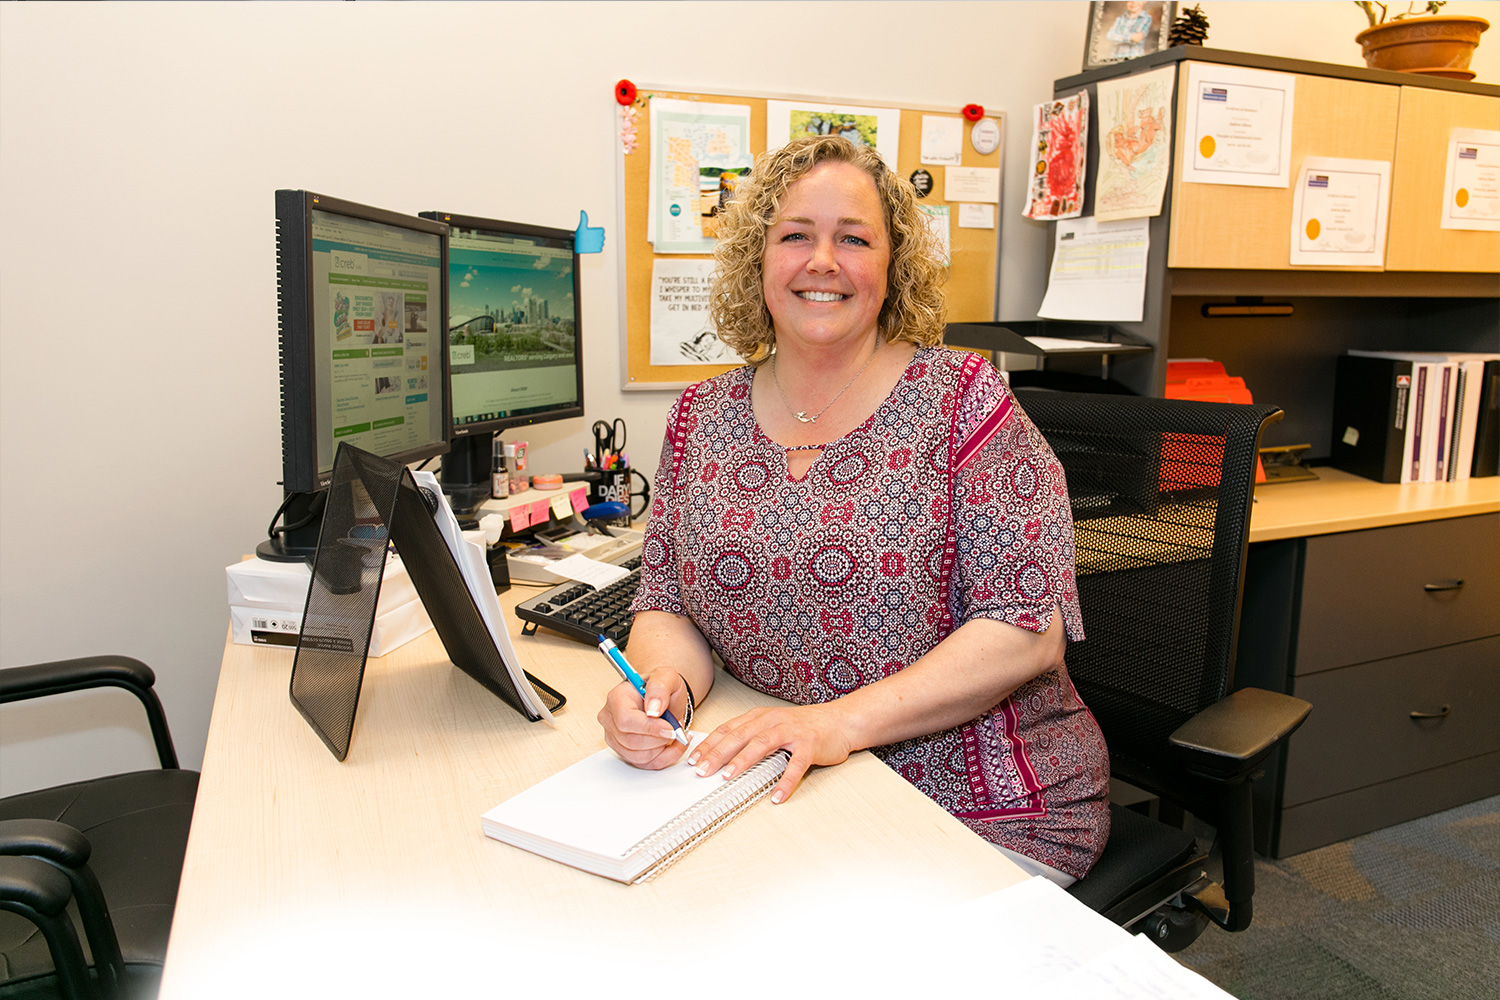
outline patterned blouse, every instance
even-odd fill
[[[658,610],[689,617],[735,677],[759,690],[798,704],[826,702],[894,673],[923,656],[962,623],[981,616],[1042,633],[1059,607],[1068,639],[1083,639],[1074,572],[1073,529],[1063,470],[992,365],[977,355],[935,348],[919,350],[890,394],[862,426],[826,447],[800,480],[787,474],[787,450],[764,436],[751,409],[752,368],[740,368],[688,388],[672,407],[643,550],[642,581],[632,610]],[[1108,831],[1108,760],[1102,735],[1059,661],[985,714],[953,729],[873,749],[876,755],[982,837],[1081,878],[1101,853]]]

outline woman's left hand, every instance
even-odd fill
[[[735,777],[779,749],[787,749],[792,755],[785,771],[771,793],[772,802],[780,803],[790,796],[811,766],[842,764],[852,750],[844,734],[846,730],[836,704],[816,704],[805,706],[782,706],[754,709],[718,727],[705,738],[689,757],[689,763],[696,767],[700,775],[722,774],[724,778]]]

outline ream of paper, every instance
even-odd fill
[[[1500,131],[1473,129],[1453,129],[1448,142],[1442,213],[1440,223],[1441,229],[1500,231]]]
[[[999,203],[1001,190],[1000,169],[995,167],[949,167],[944,170],[945,180],[944,200],[950,202],[976,202]]]
[[[995,206],[990,204],[976,203],[963,203],[959,204],[958,224],[959,228],[995,229]]]
[[[1095,219],[1102,222],[1159,215],[1170,169],[1172,146],[1172,100],[1176,76],[1175,67],[1167,66],[1147,73],[1099,82],[1097,92],[1100,151],[1095,189]]]
[[[1382,266],[1384,257],[1391,171],[1390,162],[1323,157],[1305,157],[1296,178],[1289,263],[1296,265],[1345,266]]]
[[[768,151],[778,149],[792,138],[805,135],[836,134],[858,143],[873,146],[889,166],[895,167],[900,146],[900,109],[803,102],[767,100],[766,105],[766,147]]]
[[[1038,317],[1061,320],[1139,322],[1143,317],[1149,232],[1149,220],[1137,219],[1099,223],[1091,216],[1057,222],[1055,248],[1046,295],[1038,311]]]
[[[750,108],[746,106],[653,98],[650,103],[650,178],[648,188],[647,236],[657,254],[704,254],[713,252],[715,220],[720,203],[730,197],[738,177],[751,168],[753,156],[749,139]]]
[[[737,363],[739,357],[720,341],[709,318],[708,306],[710,279],[715,263],[709,259],[655,259],[652,270],[650,344],[650,363],[657,366]]]
[[[920,160],[923,165],[960,166],[962,162],[963,119],[956,117],[923,115]]]
[[[1186,103],[1186,154],[1182,165],[1184,182],[1286,188],[1290,179],[1290,153],[1295,91],[1294,75],[1215,64],[1189,63],[1188,87],[1180,99]]]
[[[1085,185],[1089,98],[1086,90],[1067,98],[1035,105],[1033,110],[1032,167],[1029,173],[1029,192],[1023,216],[1039,220],[1073,218],[1081,214]]]

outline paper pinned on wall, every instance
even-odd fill
[[[1448,143],[1440,229],[1500,231],[1500,131],[1475,129],[1452,129]]]
[[[990,167],[949,167],[944,170],[945,182],[944,200],[950,202],[974,202],[999,203],[1001,193],[1000,168]]]
[[[923,115],[920,160],[923,165],[960,166],[962,161],[963,120],[958,117]]]
[[[1140,322],[1143,316],[1150,221],[1143,219],[1098,223],[1092,216],[1056,222],[1056,242],[1047,291],[1037,316],[1050,319],[1110,322]]]
[[[739,176],[750,168],[753,158],[749,137],[750,110],[748,106],[653,98],[650,105],[650,179],[648,185],[647,237],[657,254],[712,253],[715,245],[713,232],[716,209]]]
[[[1147,73],[1099,82],[1097,92],[1100,151],[1095,189],[1095,218],[1100,222],[1159,215],[1170,168],[1172,145],[1172,99],[1177,69],[1167,66]]]
[[[1296,179],[1289,263],[1296,265],[1335,266],[1381,266],[1384,259],[1391,169],[1389,161],[1320,157],[1305,157]]]
[[[951,262],[951,216],[949,206],[918,205],[930,230],[940,242],[942,263],[947,267]]]
[[[792,138],[808,135],[834,134],[864,145],[874,146],[885,162],[893,167],[897,164],[900,145],[900,109],[805,102],[766,100],[766,151],[777,150]]]
[[[996,206],[991,204],[971,203],[963,203],[959,204],[958,224],[959,228],[994,229],[995,225]]]
[[[1294,75],[1225,65],[1189,62],[1188,84],[1180,99],[1184,104],[1187,154],[1182,165],[1182,182],[1285,188],[1290,182],[1290,155],[1295,88]]]
[[[709,318],[708,303],[710,280],[715,263],[712,259],[655,259],[652,268],[650,345],[652,365],[735,364],[739,357],[720,341]]]

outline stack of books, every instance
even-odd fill
[[[1330,465],[1379,482],[1398,483],[1454,482],[1500,474],[1500,354],[1352,350],[1338,359]]]

